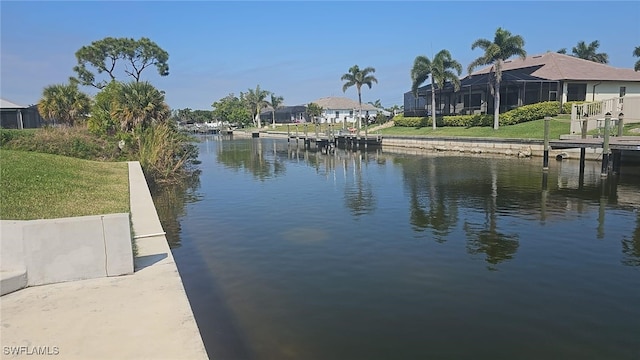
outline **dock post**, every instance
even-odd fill
[[[543,171],[547,171],[549,168],[549,128],[551,117],[545,117],[544,120],[544,144],[543,165]]]
[[[604,139],[603,145],[602,156],[602,160],[601,177],[606,177],[608,174],[610,151],[609,143],[610,131],[611,113],[607,112],[605,115]]]
[[[287,124],[287,133],[288,137],[287,135],[288,142],[290,142],[290,126],[291,125]]]
[[[619,137],[623,136],[623,131],[624,123],[623,119],[624,115],[621,111],[618,116],[618,132],[617,136]]]

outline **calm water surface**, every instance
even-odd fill
[[[443,154],[408,154],[414,150],[340,151],[328,156],[279,139],[230,139],[203,136],[200,146],[200,178],[153,194],[210,358],[222,359],[640,359],[640,170],[626,167],[623,176],[600,179],[598,163],[588,163],[581,181],[577,161],[553,162],[545,180],[540,160]]]

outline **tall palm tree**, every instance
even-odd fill
[[[452,59],[451,55],[447,50],[443,49],[435,55],[432,62],[425,56],[420,56],[416,57],[411,73],[412,81],[412,91],[417,98],[417,88],[431,75],[432,100],[431,98],[432,105],[431,108],[433,129],[436,129],[436,98],[435,94],[436,88],[440,90],[444,87],[446,82],[449,81],[454,85],[454,90],[458,91],[460,87],[460,82],[458,77],[462,72],[462,67],[460,63]],[[454,74],[453,70],[457,71]]]
[[[638,47],[635,47],[633,54],[634,57],[640,57],[640,46],[636,46]],[[640,60],[636,61],[634,68],[635,71],[640,71]]]
[[[275,112],[282,104],[284,100],[285,99],[281,96],[277,96],[271,92],[269,105],[272,107],[272,127],[275,128]]]
[[[257,84],[256,89],[249,89],[247,93],[243,94],[244,98],[247,102],[251,112],[254,120],[254,124],[259,128],[261,128],[260,111],[269,104],[265,99],[272,93],[268,91],[261,89],[259,84],[258,86]]]
[[[361,125],[362,110],[361,89],[362,85],[367,85],[370,89],[373,83],[377,83],[378,82],[374,75],[370,75],[375,72],[375,68],[371,67],[367,67],[361,70],[358,65],[355,65],[350,68],[348,73],[342,75],[341,80],[346,81],[343,85],[343,93],[350,87],[355,85],[358,93],[359,108],[358,123],[358,132],[360,131]]]
[[[170,107],[165,103],[164,94],[147,81],[139,82],[133,81],[122,85],[121,90],[116,100],[117,105],[113,115],[120,119],[120,126],[123,131],[132,132],[138,130],[142,130],[154,123],[161,123],[166,121],[170,116]]]
[[[316,124],[317,122],[317,118],[322,115],[323,111],[324,111],[323,107],[322,107],[317,104],[312,102],[307,105],[307,114],[313,119]]]
[[[87,118],[91,107],[91,99],[85,94],[80,91],[76,83],[62,84],[51,85],[44,88],[42,97],[38,103],[38,111],[46,120],[56,120],[62,123],[72,126],[77,122],[80,122]]]
[[[380,99],[378,99],[374,102],[368,102],[368,104],[370,104],[375,107],[380,109],[384,107],[382,105]]]
[[[483,55],[472,62],[467,69],[470,74],[476,67],[484,65],[491,65],[491,73],[493,76],[493,86],[492,90],[494,97],[494,129],[498,129],[499,125],[500,87],[502,75],[502,67],[504,60],[516,55],[522,58],[526,58],[526,51],[523,49],[524,45],[524,39],[519,35],[513,35],[508,31],[499,27],[496,31],[493,42],[489,40],[481,38],[476,40],[471,47],[473,51],[478,46],[486,52]]]
[[[607,64],[608,62],[608,55],[605,53],[596,53],[599,46],[599,41],[595,40],[588,45],[583,41],[578,42],[576,46],[572,48],[573,56],[598,63]]]

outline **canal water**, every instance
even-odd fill
[[[445,153],[413,154],[418,150],[382,149],[357,152],[339,150],[327,155],[281,139],[232,139],[207,135],[199,144],[200,175],[188,183],[155,191],[154,198],[210,358],[219,359],[640,359],[640,170],[627,166],[619,177],[600,178],[600,163],[588,162],[581,178],[578,161],[552,162],[547,176],[542,174],[540,158],[526,159]]]

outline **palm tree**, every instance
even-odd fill
[[[355,85],[358,93],[359,108],[358,123],[358,132],[360,131],[361,125],[362,106],[361,93],[361,89],[362,85],[366,85],[370,88],[372,87],[372,83],[378,83],[377,79],[371,74],[375,72],[375,68],[371,67],[367,67],[361,70],[358,65],[355,65],[350,68],[348,73],[342,75],[341,80],[346,81],[343,85],[343,93],[350,87]]]
[[[494,129],[498,129],[499,125],[500,87],[502,75],[502,67],[504,60],[516,55],[522,58],[526,58],[526,51],[523,49],[524,45],[524,39],[519,35],[513,35],[508,31],[501,28],[497,28],[493,42],[486,39],[477,39],[471,46],[473,51],[477,46],[485,51],[484,55],[478,58],[471,63],[467,69],[470,74],[476,67],[484,65],[491,65],[491,74],[493,74],[493,81],[494,87],[492,90],[494,97]]]
[[[378,99],[374,102],[368,102],[368,104],[370,104],[375,107],[379,109],[383,108],[382,104],[381,103],[380,99]]]
[[[164,94],[147,81],[139,82],[133,81],[122,85],[120,92],[117,97],[116,101],[117,105],[114,111],[115,116],[120,119],[120,125],[122,130],[128,132],[133,132],[137,130],[142,130],[154,123],[161,123],[166,121],[170,116],[170,109],[164,100]]]
[[[269,105],[272,107],[272,128],[275,128],[275,111],[280,107],[283,102],[284,98],[281,96],[277,96],[271,92]]]
[[[599,46],[599,41],[595,40],[588,45],[583,41],[578,42],[576,46],[572,48],[572,52],[574,56],[583,59],[591,61],[598,63],[607,64],[608,62],[608,55],[605,53],[596,53]]]
[[[250,88],[246,94],[242,94],[247,102],[251,112],[254,120],[254,125],[261,129],[260,110],[268,105],[266,98],[272,93],[268,91],[261,89],[259,85],[257,85],[255,90]]]
[[[307,105],[307,114],[313,118],[315,123],[317,123],[317,117],[318,117],[323,114],[324,109],[320,106],[317,104],[312,102]]]
[[[636,46],[638,47],[635,47],[633,54],[634,57],[640,57],[640,46]],[[636,61],[634,68],[635,71],[640,71],[640,60]]]
[[[432,101],[432,123],[433,129],[436,129],[436,110],[435,112],[436,102],[435,91],[436,87],[441,90],[447,81],[453,82],[454,90],[458,91],[460,87],[460,82],[458,77],[462,72],[462,67],[459,62],[453,60],[449,51],[443,49],[437,53],[432,62],[425,56],[420,56],[416,57],[411,73],[412,81],[412,91],[417,98],[417,88],[431,75]],[[456,75],[452,70],[457,71]]]
[[[44,88],[42,97],[38,103],[38,111],[46,120],[56,120],[62,123],[72,126],[77,122],[80,122],[87,118],[91,107],[91,100],[89,96],[79,91],[78,87],[75,82],[70,84],[61,84],[51,85]]]

